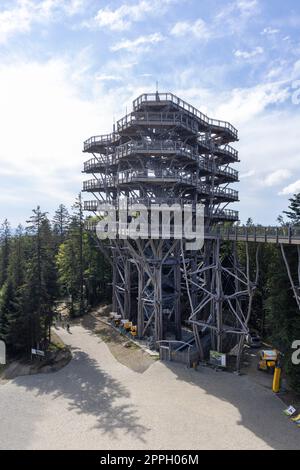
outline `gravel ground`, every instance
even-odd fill
[[[271,393],[245,376],[240,377],[202,367],[195,371],[178,364],[155,362],[143,373],[136,372],[117,361],[103,341],[81,325],[71,327],[71,335],[62,329],[58,332],[64,342],[71,345],[74,357],[66,367],[55,373],[21,377],[0,385],[0,449],[7,449],[300,449],[300,431],[282,413],[283,404]]]

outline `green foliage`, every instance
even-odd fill
[[[56,301],[69,298],[70,315],[81,315],[90,307],[105,299],[110,298],[111,269],[108,261],[97,247],[96,240],[90,232],[85,231],[81,197],[76,200],[71,216],[62,204],[56,212],[51,225],[46,214],[37,207],[30,218],[26,232],[20,225],[12,236],[8,220],[4,221],[0,233],[0,339],[5,339],[10,354],[28,354],[31,347],[48,347],[50,336],[50,330],[54,314],[54,306]],[[271,244],[261,244],[259,256],[260,272],[258,284],[253,303],[253,312],[250,326],[258,330],[264,337],[285,354],[284,360],[287,377],[293,388],[300,392],[300,368],[291,364],[291,346],[293,341],[300,338],[300,314],[296,304],[279,247]],[[295,195],[290,201],[289,211],[285,212],[291,224],[296,226],[300,221],[300,195]],[[287,247],[286,252],[293,276],[297,280],[297,255],[295,247]],[[249,243],[250,266],[249,267],[251,279],[255,279],[255,244]],[[245,244],[238,242],[238,256],[243,267],[246,263]],[[223,243],[222,254],[224,260],[232,256],[230,243]],[[281,216],[279,220],[281,225],[287,224]],[[249,218],[247,226],[253,225],[253,221]]]
[[[296,194],[295,193],[293,197],[289,199],[290,203],[289,207],[289,211],[283,211],[283,213],[287,215],[288,218],[291,223],[295,225],[295,224],[299,225],[300,223],[300,193]]]
[[[0,252],[0,288],[3,286],[6,281],[7,277],[8,264],[9,260],[10,248],[11,234],[10,227],[9,223],[7,219],[5,219],[1,227],[0,232],[0,241],[1,245]]]
[[[110,266],[108,262],[97,248],[93,236],[85,232],[82,233],[82,239],[80,228],[78,225],[78,220],[74,219],[72,222],[67,239],[64,243],[60,245],[56,258],[56,262],[61,290],[62,295],[68,295],[71,316],[80,314],[80,301],[81,285],[84,296],[84,307],[85,309],[108,297],[109,292],[107,286],[111,279],[111,273]],[[81,243],[82,245],[82,256],[81,253]]]
[[[62,204],[60,204],[58,208],[55,212],[52,222],[53,227],[53,231],[56,241],[57,245],[61,244],[65,240],[69,227],[70,219],[70,215],[66,207]]]
[[[67,296],[71,298],[70,311],[72,315],[83,314],[90,305],[94,305],[108,295],[107,285],[111,280],[111,273],[107,262],[97,248],[93,237],[84,230],[84,221],[81,200],[79,196],[74,206],[71,217],[64,205],[60,205],[54,216],[51,226],[46,213],[42,212],[39,206],[35,209],[29,219],[26,231],[20,225],[11,236],[10,226],[7,220],[2,224],[0,242],[0,264],[1,268],[0,301],[0,338],[6,342],[8,353],[15,355],[29,354],[32,347],[47,348],[49,344],[51,327],[55,313],[55,302],[63,299]]]
[[[300,393],[300,367],[292,364],[291,357],[293,352],[291,348],[293,341],[300,338],[300,313],[296,303],[279,246],[271,244],[260,244],[259,259],[259,278],[253,301],[250,327],[259,331],[263,338],[284,354],[284,367],[288,381],[293,388]],[[290,199],[289,211],[284,212],[288,217],[290,226],[300,224],[300,193]],[[297,249],[290,245],[286,250],[286,254],[293,278],[297,279],[298,260]],[[254,243],[249,243],[250,279],[255,280],[256,268],[255,256],[256,248]],[[238,243],[238,256],[242,266],[246,265],[245,243]],[[281,215],[278,219],[279,224],[283,226],[287,224]],[[255,225],[252,220],[248,219],[246,226]]]

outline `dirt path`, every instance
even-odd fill
[[[248,380],[246,376],[241,377],[201,367],[196,371],[177,364],[155,361],[142,373],[138,373],[119,362],[111,353],[106,342],[82,325],[71,326],[71,335],[61,328],[58,333],[64,342],[72,348],[73,358],[69,364],[58,372],[17,378],[0,386],[0,449],[7,449],[274,449],[300,449],[300,432],[282,413],[282,404],[271,392]]]
[[[143,373],[152,365],[155,358],[144,351],[126,337],[121,335],[110,326],[103,322],[109,319],[104,315],[98,316],[95,314],[88,314],[81,320],[78,323],[102,339],[106,344],[113,356],[122,364],[134,371],[139,373]]]

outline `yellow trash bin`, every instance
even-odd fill
[[[278,393],[280,390],[281,372],[281,368],[279,367],[275,367],[273,379],[273,384],[272,389],[274,393]]]

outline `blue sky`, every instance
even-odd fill
[[[292,194],[300,190],[300,5],[298,0],[121,0],[0,0],[0,120],[1,138],[0,153],[1,167],[0,221],[7,217],[13,225],[26,220],[32,208],[38,204],[51,213],[62,202],[69,206],[81,188],[82,164],[86,157],[82,152],[82,141],[92,135],[110,132],[113,121],[129,110],[133,99],[143,92],[154,92],[157,80],[160,92],[171,91],[213,117],[228,120],[238,128],[240,140],[236,146],[240,152],[240,203],[231,206],[240,211],[242,222],[251,216],[257,223],[274,224],[279,213],[285,209]]]

